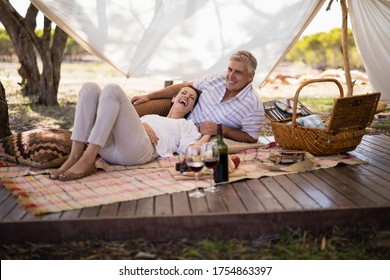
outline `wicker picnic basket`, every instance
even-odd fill
[[[372,122],[380,97],[380,93],[373,93],[348,97],[344,97],[343,89],[340,83],[335,79],[330,78],[326,79],[314,79],[305,82],[297,89],[294,100],[292,119],[291,123],[272,121],[271,124],[275,139],[279,146],[285,149],[303,150],[315,155],[326,155],[344,153],[353,150],[360,144],[361,140],[365,133],[365,128]],[[340,92],[340,98],[335,99],[329,122],[326,128],[319,128],[303,126],[296,123],[297,115],[297,105],[299,94],[306,85],[317,82],[335,82]]]

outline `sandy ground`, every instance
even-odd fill
[[[64,62],[62,66],[62,73],[58,97],[70,101],[74,101],[82,84],[89,81],[96,82],[102,86],[109,83],[114,83],[119,85],[130,95],[145,94],[160,89],[164,86],[164,81],[149,79],[132,78],[128,79],[122,74],[111,66],[107,64],[95,62],[87,63],[68,63]],[[289,84],[283,84],[279,81],[272,83],[268,83],[260,89],[258,84],[255,87],[264,100],[268,100],[285,97],[293,97],[299,85],[297,80]],[[6,93],[14,92],[20,89],[18,82],[20,82],[20,77],[17,72],[18,63],[7,63],[1,62],[0,67],[0,79],[6,89]],[[339,96],[339,89],[332,83],[317,83],[305,87],[301,92],[300,96],[305,97],[335,97]],[[283,65],[276,68],[270,77],[274,77],[279,74],[286,75],[304,75],[310,77],[314,77],[318,76],[319,72],[303,66],[290,66]],[[369,84],[355,84],[354,90],[354,94],[362,94],[372,91]],[[343,84],[344,91],[346,89],[345,83]]]

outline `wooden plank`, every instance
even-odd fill
[[[312,184],[339,207],[353,207],[357,205],[349,198],[341,194],[340,193],[340,192],[336,190],[329,184],[316,175],[314,172],[306,172],[304,173],[300,173],[299,176],[301,176]]]
[[[267,188],[279,202],[283,207],[284,209],[289,210],[302,209],[302,206],[293,199],[277,182],[274,177],[267,177],[265,178],[260,178],[260,180]]]
[[[360,145],[359,143],[359,147],[365,150],[370,151],[378,155],[383,155],[381,156],[386,157],[390,155],[390,153],[389,149],[385,146],[390,145],[390,143],[386,141],[380,142],[376,141],[362,141]]]
[[[239,213],[246,212],[246,209],[237,193],[233,187],[233,185],[229,183],[230,184],[225,184],[220,186],[220,193],[230,213]]]
[[[23,222],[40,221],[43,219],[41,218],[45,215],[36,215],[29,212],[26,212],[26,216],[25,214],[22,219],[23,221]]]
[[[2,220],[7,221],[21,221],[26,214],[26,210],[20,205],[16,201],[15,205],[11,210]],[[0,209],[0,213],[2,213],[1,211]]]
[[[187,192],[179,192],[177,193],[173,193],[172,196],[172,204],[173,214],[178,215],[187,215],[191,213],[190,205],[189,202]]]
[[[207,203],[206,198],[204,197],[199,198],[189,197],[191,212],[196,215],[196,214],[200,214],[209,213],[209,209]]]
[[[388,207],[374,207],[366,208],[354,208],[326,209],[306,211],[285,211],[236,214],[181,216],[118,218],[82,219],[62,221],[61,223],[50,221],[4,223],[0,232],[0,239],[3,243],[18,242],[58,242],[62,240],[84,240],[88,238],[111,240],[125,240],[143,238],[150,240],[166,240],[184,238],[218,238],[225,239],[240,238],[257,238],[264,235],[276,234],[288,228],[299,228],[303,231],[319,232],[331,229],[335,226],[344,227],[358,227],[388,230],[390,226],[388,222],[390,218],[390,212]]]
[[[379,156],[385,159],[390,155],[390,153],[388,149],[382,146],[378,146],[371,144],[373,143],[369,143],[365,142],[367,143],[361,144],[358,147],[358,148],[374,154]]]
[[[80,217],[81,211],[81,209],[73,209],[75,210],[64,211],[61,216],[60,219],[64,220],[69,219],[75,219],[79,217]]]
[[[387,143],[390,143],[390,136],[388,136],[383,134],[379,134],[371,137],[376,137],[374,138],[379,139],[387,141]]]
[[[280,204],[259,179],[252,179],[250,180],[246,180],[247,183],[252,192],[253,192],[263,207],[264,207],[265,211],[268,211],[283,210],[283,206]]]
[[[325,170],[242,181],[224,185],[220,193],[207,193],[205,198],[196,199],[188,197],[187,191],[170,195],[171,207],[171,215],[168,210],[169,206],[167,197],[159,199],[152,198],[135,201],[118,203],[117,217],[111,206],[93,207],[37,216],[27,212],[17,204],[15,197],[13,206],[8,199],[10,192],[0,185],[0,200],[10,205],[0,203],[0,214],[8,216],[1,223],[0,239],[7,238],[29,241],[40,238],[47,243],[51,238],[60,240],[67,236],[79,239],[104,237],[110,240],[121,237],[127,239],[132,237],[155,238],[185,237],[206,235],[227,237],[236,236],[258,236],[283,229],[287,226],[315,229],[332,224],[360,226],[360,225],[389,227],[390,158],[386,155],[390,150],[390,136],[364,136],[361,147],[350,153],[366,160],[370,163],[351,166],[340,166]],[[300,204],[311,209],[293,208]],[[1,207],[5,207],[9,211],[5,215]],[[316,202],[319,209],[314,208]]]
[[[226,213],[229,211],[220,192],[219,191],[217,192],[212,193],[210,192],[205,192],[206,196],[206,199],[208,207],[211,213]]]
[[[324,208],[330,208],[335,207],[338,205],[333,201],[321,191],[313,185],[313,183],[309,181],[304,177],[300,174],[291,174],[286,176],[297,185],[321,207]]]
[[[292,197],[300,204],[302,208],[307,209],[315,208],[319,208],[319,204],[314,200],[311,198],[301,189],[292,181],[287,176],[283,175],[279,176],[275,176],[275,180],[289,193],[291,197]]]
[[[378,168],[378,167],[374,165],[376,163],[375,160],[373,160],[361,155],[362,154],[358,154],[357,156],[361,159],[370,162],[367,164],[362,164],[359,166],[367,170],[380,177],[384,180],[388,182],[390,181],[390,174],[385,170],[382,169],[384,168]],[[357,155],[356,154],[354,151],[353,155]],[[377,163],[379,166],[380,164]]]
[[[367,171],[363,173],[357,168],[351,168],[351,166],[340,166],[338,170],[347,176],[353,178],[359,182],[362,186],[363,188],[367,188],[371,190],[379,195],[388,201],[390,201],[390,182],[385,182],[382,178],[378,178],[382,180],[376,180],[378,177]]]
[[[117,216],[119,209],[119,201],[118,203],[114,203],[106,205],[102,205],[98,215],[100,216],[98,217],[113,217]]]
[[[127,217],[134,216],[136,212],[137,202],[137,201],[132,200],[134,201],[128,201],[122,202],[120,203],[118,212],[117,216],[120,217]]]
[[[390,166],[390,160],[384,157],[382,153],[378,153],[378,154],[372,151],[376,151],[375,150],[368,148],[366,148],[358,146],[354,151],[363,155],[370,159],[368,161],[368,162],[379,168],[383,167],[383,170],[387,171],[389,166]]]
[[[238,181],[240,182],[233,183],[233,186],[247,210],[247,211],[251,212],[264,211],[265,209],[264,207],[257,198],[251,190],[246,181]]]
[[[384,179],[376,174],[367,169],[362,166],[348,166],[349,169],[352,169],[357,173],[380,186],[384,189],[390,191],[390,183],[389,181]]]
[[[360,182],[356,180],[358,178],[352,178],[348,176],[347,176],[341,172],[339,168],[335,168],[331,169],[324,169],[324,171],[328,173],[330,175],[335,177],[342,182],[347,185],[356,192],[360,194],[369,200],[375,205],[380,205],[387,204],[387,200],[385,199],[381,196],[377,194],[370,189],[365,187]]]
[[[139,216],[153,216],[154,214],[154,197],[149,197],[151,198],[147,198],[139,199],[137,202],[136,215]]]
[[[94,218],[98,217],[98,216],[100,209],[101,206],[93,206],[95,207],[91,207],[83,208],[80,213],[79,217],[82,218]]]
[[[7,195],[5,200],[0,204],[0,220],[8,220],[9,218],[8,216],[11,211],[18,205],[17,200],[12,196],[14,195],[10,194],[8,195]]]
[[[59,220],[60,216],[61,218],[62,212],[54,212],[56,213],[51,213],[43,215],[42,214],[41,220]]]
[[[370,146],[366,146],[362,145],[356,148],[355,151],[364,155],[381,163],[381,164],[386,166],[390,166],[390,160],[388,160],[388,155],[375,149]]]
[[[7,199],[9,195],[12,195],[10,191],[8,191],[0,182],[0,204]]]
[[[365,135],[361,144],[366,144],[384,147],[384,148],[388,147],[390,144],[390,138],[389,136],[381,135]],[[387,154],[389,151],[387,148],[387,152],[385,148],[385,151]]]
[[[345,184],[336,177],[332,176],[329,176],[329,173],[328,173],[323,170],[317,170],[313,172],[313,173],[319,177],[331,186],[341,194],[348,198],[356,204],[356,205],[361,206],[373,206],[374,204],[369,200],[365,197],[360,194],[352,187]]]
[[[168,194],[164,195],[160,195],[155,197],[155,215],[172,215],[173,213],[173,209],[171,200],[171,196]]]

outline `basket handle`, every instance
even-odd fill
[[[339,89],[340,93],[340,97],[342,97],[344,96],[344,92],[342,86],[339,81],[333,78],[326,78],[322,79],[313,79],[303,82],[296,91],[296,93],[294,99],[293,109],[292,120],[292,125],[295,126],[296,124],[297,115],[296,110],[297,112],[298,98],[300,93],[303,88],[307,85],[318,82],[334,82],[337,86]]]

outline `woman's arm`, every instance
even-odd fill
[[[155,146],[157,145],[159,139],[155,132],[148,123],[143,122],[142,125],[143,123],[144,128],[146,131],[152,144]]]
[[[195,143],[191,145],[200,145],[209,141],[211,137],[211,135],[204,135]]]

